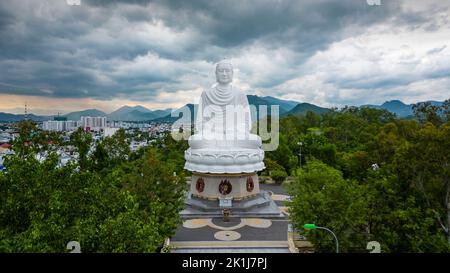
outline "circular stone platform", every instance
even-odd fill
[[[233,231],[219,231],[214,234],[214,237],[218,240],[225,241],[229,241],[238,240],[241,236],[241,234],[237,232]]]

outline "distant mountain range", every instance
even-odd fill
[[[12,114],[8,113],[0,112],[0,121],[7,122],[17,122],[25,119],[25,115],[23,114]],[[35,121],[43,121],[51,119],[53,119],[53,116],[39,116],[32,114],[28,114],[28,118]]]
[[[266,97],[262,97],[254,95],[247,95],[250,105],[255,105],[257,110],[256,113],[260,119],[261,118],[265,117],[259,113],[259,105],[266,105],[270,107],[272,105],[279,105],[279,113],[281,117],[289,115],[299,116],[304,115],[309,111],[313,112],[317,114],[323,114],[331,109],[308,103],[301,103],[294,101],[284,100],[268,96]],[[370,107],[380,109],[384,109],[396,114],[398,117],[405,118],[413,117],[412,104],[405,104],[397,99],[392,101],[388,101],[380,105],[364,105],[360,107]],[[173,122],[181,118],[177,115],[173,117],[169,113],[167,116],[154,120],[160,122]],[[196,105],[188,104],[183,107],[188,107],[191,111],[192,119],[190,120],[194,121],[193,115]],[[444,102],[432,101],[428,101],[433,105],[441,106]],[[253,112],[252,114],[252,120],[257,120]],[[181,112],[179,107],[174,113]]]
[[[257,120],[255,114],[260,118],[264,117],[260,112],[259,105],[266,105],[268,108],[266,114],[270,114],[271,108],[269,108],[273,105],[279,105],[279,112],[280,116],[288,114],[292,109],[296,107],[299,103],[294,101],[284,100],[268,96],[262,97],[255,95],[247,95],[248,100],[250,105],[254,105],[256,109],[256,113],[252,113],[252,120]],[[179,109],[177,109],[163,117],[154,120],[152,121],[159,122],[173,122],[183,117],[180,113],[182,113],[184,109],[189,109],[191,114],[191,121],[194,121],[194,116],[197,109],[197,104],[187,104]]]
[[[108,120],[115,121],[142,121],[153,120],[165,116],[171,112],[171,109],[161,110],[157,110],[153,111],[146,108],[142,106],[133,106],[135,107],[128,106],[124,106],[108,114],[100,110],[94,109],[90,109],[71,113],[64,115],[69,120],[80,120],[82,116],[107,116]]]
[[[384,109],[396,114],[399,117],[405,118],[412,117],[414,114],[412,108],[413,104],[405,104],[402,102],[398,100],[393,100],[385,102],[381,105],[363,105],[368,107],[380,109]],[[435,101],[426,101],[431,103],[431,105],[440,106],[444,103],[443,102]]]
[[[81,116],[106,116],[108,120],[119,121],[143,121],[166,122],[172,122],[179,119],[179,116],[172,117],[172,109],[158,110],[151,110],[141,106],[124,106],[108,114],[102,111],[95,109],[89,109],[70,113],[63,116],[70,120],[80,120]],[[259,105],[265,105],[269,106],[269,115],[271,105],[279,105],[279,112],[280,116],[295,115],[303,115],[310,111],[321,114],[331,109],[304,102],[302,103],[290,100],[285,100],[269,96],[262,97],[255,95],[247,95],[250,104],[256,107],[256,113],[260,118],[264,117],[259,112]],[[398,100],[386,101],[381,105],[364,105],[361,107],[370,107],[380,109],[385,109],[395,114],[399,117],[406,118],[413,116],[412,104],[405,104]],[[0,112],[0,121],[15,122],[25,119],[23,114],[13,114]],[[54,116],[40,116],[29,113],[28,118],[37,121],[53,120]],[[196,107],[194,104],[188,104],[184,106],[190,109],[191,113],[191,119],[193,120]],[[441,106],[444,102],[434,101],[428,101],[433,105]],[[183,107],[175,110],[174,113],[180,113]],[[252,120],[256,120],[256,116],[252,116]]]

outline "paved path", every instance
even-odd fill
[[[197,242],[199,241],[189,241],[187,242],[174,242],[170,245],[175,248],[170,252],[175,253],[290,253],[288,246],[287,241],[266,241],[262,242],[258,241],[239,241],[229,242],[207,241]]]

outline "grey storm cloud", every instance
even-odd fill
[[[175,92],[182,89],[193,89],[197,86],[211,82],[208,66],[224,57],[245,55],[247,51],[257,48],[268,52],[284,49],[290,57],[268,77],[258,77],[250,68],[242,67],[241,75],[249,80],[254,88],[271,88],[297,76],[302,72],[302,64],[317,52],[326,49],[332,43],[361,33],[379,23],[394,20],[398,24],[421,24],[431,15],[421,12],[401,13],[400,1],[383,1],[383,8],[373,8],[363,0],[319,1],[274,1],[270,0],[238,1],[131,1],[81,0],[81,6],[68,6],[64,0],[44,1],[0,1],[0,93],[59,97],[109,99],[119,96],[142,98],[144,93],[149,100],[162,92]],[[390,78],[377,83],[389,85],[404,84],[405,80]],[[368,81],[353,82],[360,87],[369,88],[372,83]]]
[[[313,0],[307,1],[275,1],[271,0],[213,1],[209,0],[191,1],[106,1],[90,0],[86,3],[96,6],[117,7],[118,3],[123,3],[140,6],[151,6],[148,10],[139,8],[126,10],[121,14],[131,21],[144,20],[162,20],[169,27],[180,30],[191,27],[206,35],[209,42],[206,46],[212,45],[229,48],[237,47],[259,40],[266,42],[268,47],[292,46],[299,50],[312,51],[322,48],[343,33],[339,31],[352,23],[360,27],[366,27],[386,19],[399,10],[397,1],[386,2],[382,9],[374,9],[369,7],[365,1],[346,0],[334,1]],[[414,21],[421,17],[416,15]],[[153,14],[151,7],[155,7]]]

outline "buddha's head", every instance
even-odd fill
[[[217,63],[216,68],[216,81],[221,84],[228,84],[232,82],[233,78],[233,67],[230,61],[226,60],[222,60],[221,62]]]

